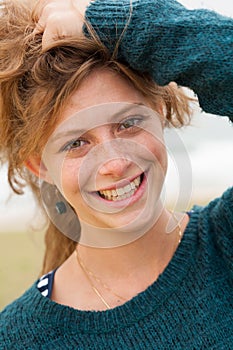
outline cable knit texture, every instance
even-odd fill
[[[69,307],[57,304],[41,295],[35,284],[21,297],[3,310],[0,317],[0,350],[28,349],[53,350],[65,349],[94,350],[161,349],[166,350],[233,349],[233,188],[226,191],[221,198],[215,200],[205,207],[194,207],[182,240],[169,265],[154,283],[144,291],[123,305],[110,310],[100,312],[75,310]],[[232,99],[233,87],[232,20],[204,10],[189,11],[179,4],[171,0],[161,1],[133,1],[133,11],[126,31],[122,37],[118,55],[119,59],[126,61],[136,69],[150,72],[158,83],[165,84],[172,80],[191,88],[198,94],[202,108],[211,113],[233,116],[233,106]],[[113,51],[116,41],[120,37],[129,16],[129,1],[112,1],[107,5],[104,0],[97,0],[87,9],[87,16],[103,41]]]
[[[205,208],[195,207],[181,243],[170,263],[160,277],[147,289],[123,305],[110,310],[99,312],[81,311],[57,304],[41,295],[35,284],[20,298],[10,305],[1,313],[0,322],[0,350],[11,350],[41,349],[52,350],[78,349],[87,350],[104,350],[115,349],[119,350],[136,349],[173,349],[187,350],[200,349],[233,349],[233,189],[228,189],[220,199],[216,199]]]

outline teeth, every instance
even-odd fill
[[[136,187],[135,183],[133,182],[131,182],[130,185],[132,190],[134,190]]]
[[[124,190],[125,188],[125,193],[127,193],[131,191],[131,185],[130,184],[126,186],[125,186]]]
[[[111,191],[107,190],[108,191],[104,191],[106,192],[106,196],[109,197],[111,197]]]
[[[125,193],[124,188],[118,188],[120,189],[116,189],[117,195],[120,196],[118,195],[123,195]]]
[[[140,182],[140,177],[139,177],[135,179],[134,182],[136,186],[139,186]]]
[[[113,191],[108,191],[110,192],[110,196],[115,196],[116,198],[117,194],[116,190],[111,190]]]
[[[141,182],[141,179],[139,175],[138,177],[131,182],[127,185],[123,187],[112,190],[105,190],[99,191],[100,195],[106,199],[114,201],[116,201],[131,197],[136,191],[139,186]]]

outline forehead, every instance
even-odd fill
[[[104,104],[112,102],[124,102],[129,103],[149,105],[145,97],[132,84],[118,73],[105,68],[106,69],[97,69],[90,73],[82,82],[76,92],[72,95],[63,111],[60,121],[63,121],[69,117],[84,109],[97,105]]]

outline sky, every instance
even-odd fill
[[[224,15],[231,16],[233,16],[233,2],[229,0],[179,0],[180,4],[181,3],[188,8],[192,9],[197,8],[206,8],[211,9],[220,13]]]
[[[180,182],[184,180],[191,185],[190,187],[192,191],[188,191],[186,195],[187,198],[183,198],[184,204],[184,209],[191,197],[195,203],[204,198],[210,199],[220,195],[227,187],[232,186],[233,172],[233,145],[232,141],[233,127],[229,123],[226,118],[219,118],[201,113],[198,111],[193,120],[192,125],[182,130],[172,133],[167,132],[166,136],[169,147],[169,165],[164,197],[168,195],[176,201],[180,186]],[[7,183],[6,174],[6,169],[1,169],[0,174],[0,233],[13,230],[17,227],[18,231],[27,229],[29,224],[37,225],[39,221],[38,211],[32,196],[28,190],[24,197],[12,195]],[[181,3],[191,9],[196,8],[210,8],[228,16],[233,16],[233,3],[228,0],[180,0]],[[173,149],[173,138],[180,140],[180,148]],[[180,165],[185,164],[184,169],[180,169]],[[179,174],[184,171],[183,179]]]

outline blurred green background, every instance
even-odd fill
[[[40,273],[42,264],[44,249],[44,233],[37,231],[32,232],[22,233],[16,233],[12,232],[0,234],[0,311],[5,306],[18,297],[37,279]]]

